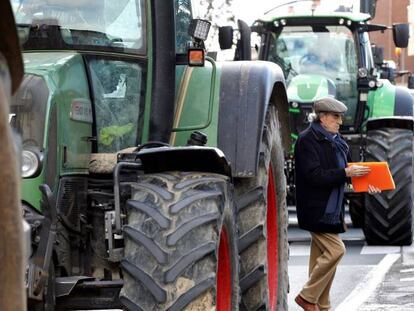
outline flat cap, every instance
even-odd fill
[[[348,109],[346,105],[332,97],[328,96],[315,101],[314,105],[314,109],[315,113],[324,112],[341,113],[341,114],[345,113]]]

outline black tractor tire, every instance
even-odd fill
[[[367,132],[366,161],[387,161],[397,189],[373,195],[366,194],[365,202],[366,212],[365,217],[364,232],[367,243],[371,245],[410,245],[412,242],[412,219],[413,197],[413,134],[412,130],[393,128],[383,128]]]
[[[287,302],[287,294],[289,289],[288,272],[288,239],[287,235],[288,217],[286,202],[286,178],[284,172],[284,157],[277,114],[274,106],[270,106],[266,116],[260,148],[260,156],[257,176],[250,178],[239,178],[235,180],[235,188],[237,200],[237,222],[239,235],[240,275],[240,286],[242,293],[240,310],[274,310],[283,311],[288,309]]]
[[[240,292],[238,285],[238,272],[237,236],[235,222],[235,209],[231,193],[232,188],[228,177],[212,173],[178,172],[168,172],[160,174],[151,174],[139,176],[138,182],[131,185],[131,199],[126,202],[128,223],[122,227],[125,242],[124,257],[121,262],[124,280],[124,284],[119,298],[127,310],[209,310],[222,308],[226,310],[238,310]]]
[[[350,198],[349,203],[349,212],[352,223],[353,228],[362,228],[364,227],[365,217],[365,197],[363,196],[359,196],[354,198]]]

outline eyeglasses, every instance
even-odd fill
[[[342,119],[343,118],[343,114],[337,113],[329,113],[327,114],[331,115],[336,119]]]

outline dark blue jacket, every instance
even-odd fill
[[[334,146],[322,135],[316,132],[310,127],[300,134],[295,146],[295,173],[296,195],[296,204],[299,227],[312,232],[319,232],[338,233],[345,232],[346,229],[344,221],[344,206],[342,206],[341,218],[343,222],[339,225],[332,225],[320,224],[319,221],[324,214],[328,199],[332,189],[341,185],[348,181],[344,169],[338,167]],[[350,157],[348,153],[348,161],[350,161]]]

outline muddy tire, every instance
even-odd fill
[[[239,301],[237,241],[235,222],[235,215],[228,178],[221,175],[205,173],[185,173],[173,172],[140,176],[138,182],[133,184],[131,198],[127,203],[128,224],[123,227],[125,243],[125,257],[121,262],[124,278],[124,285],[119,298],[127,310],[209,310],[222,308],[224,310],[237,310]]]
[[[257,176],[253,178],[238,179],[234,182],[237,199],[237,222],[239,235],[240,275],[240,285],[242,292],[241,310],[276,310],[280,311],[287,310],[288,274],[287,275],[288,249],[287,230],[288,220],[286,202],[286,182],[284,172],[284,158],[276,112],[273,106],[270,106],[267,114],[261,142],[258,172]]]
[[[391,128],[381,128],[383,129],[374,130],[367,132],[367,150],[366,161],[384,161],[388,162],[397,189],[390,191],[385,191],[380,194],[372,195],[366,195],[365,203],[366,209],[364,231],[367,243],[373,245],[410,245],[412,242],[412,218],[413,196],[413,133],[411,130]]]

